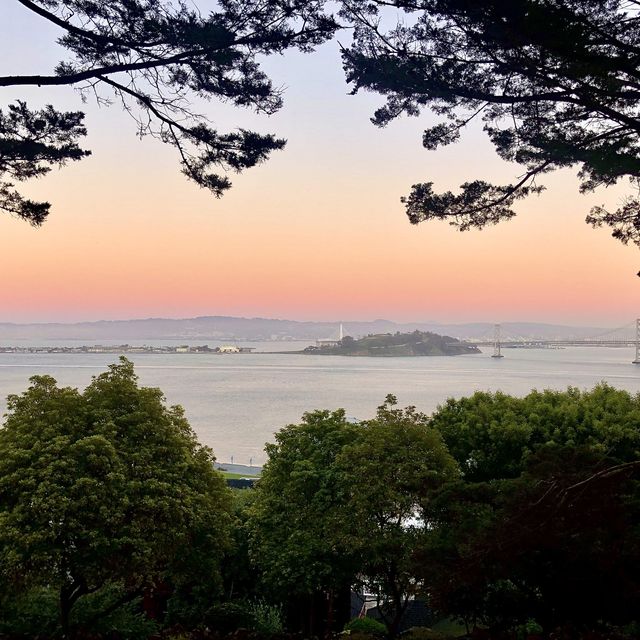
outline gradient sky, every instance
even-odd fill
[[[136,139],[134,122],[118,109],[84,105],[72,88],[0,89],[0,107],[22,96],[33,108],[50,102],[61,108],[86,109],[91,157],[23,187],[23,193],[53,202],[50,218],[40,230],[0,213],[0,321],[69,321],[159,316],[230,315],[319,319],[359,319],[430,320],[447,322],[529,320],[591,325],[621,325],[640,315],[640,253],[612,239],[607,230],[592,230],[583,219],[594,203],[616,207],[626,192],[626,185],[582,196],[572,170],[545,177],[547,192],[517,204],[518,218],[491,229],[461,233],[441,222],[410,226],[398,198],[415,182],[434,180],[437,189],[455,188],[469,178],[510,182],[520,170],[499,160],[479,129],[468,131],[461,143],[432,153],[421,148],[421,131],[434,119],[428,114],[395,122],[382,131],[368,121],[380,98],[373,95],[348,96],[336,43],[330,43],[311,55],[292,54],[267,60],[265,67],[278,86],[286,87],[284,109],[269,119],[210,102],[200,106],[221,129],[247,126],[288,138],[289,144],[264,165],[233,177],[234,187],[219,201],[180,175],[176,153],[153,139]],[[0,13],[0,74],[50,72],[61,56],[52,43],[58,33],[13,0],[3,0]]]

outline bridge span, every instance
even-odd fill
[[[494,328],[494,335],[492,339],[475,339],[461,340],[462,344],[473,346],[488,346],[493,347],[492,358],[503,358],[502,348],[559,348],[569,346],[614,347],[635,347],[635,357],[632,363],[640,366],[640,318],[637,318],[633,323],[590,338],[560,339],[502,339],[502,328],[500,324],[496,324]],[[616,337],[612,335],[623,330],[627,330],[635,324],[635,335],[630,337]]]

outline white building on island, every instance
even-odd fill
[[[321,339],[316,340],[316,346],[319,347],[338,346],[341,342],[344,337],[343,323],[341,322],[339,326],[339,331],[338,335],[340,336],[336,339],[335,338]]]
[[[222,353],[240,353],[241,351],[242,350],[238,347],[233,345],[227,345],[223,346],[219,346],[219,352]]]

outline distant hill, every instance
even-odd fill
[[[195,318],[177,319],[153,318],[146,319],[68,323],[48,323],[28,324],[0,323],[0,342],[8,340],[79,340],[84,341],[117,340],[128,342],[149,340],[178,339],[186,341],[232,340],[312,340],[338,337],[339,322],[305,322],[282,319],[232,317],[228,316],[204,316]],[[424,331],[451,336],[462,339],[491,337],[494,324],[488,323],[448,324],[427,322],[397,323],[389,320],[380,319],[371,321],[344,321],[345,333],[357,338],[371,334]],[[605,330],[601,328],[579,327],[533,323],[503,323],[502,328],[503,339],[531,338],[552,339],[589,337]]]
[[[391,333],[371,335],[358,339],[347,336],[334,345],[309,346],[302,353],[320,355],[338,355],[360,357],[406,357],[429,356],[449,356],[476,353],[481,353],[477,347],[463,344],[449,336],[444,336],[429,332],[416,331],[408,333]]]

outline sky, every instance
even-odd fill
[[[59,108],[85,110],[89,134],[84,143],[93,156],[21,186],[22,193],[52,202],[50,219],[39,230],[0,212],[0,322],[37,322],[212,315],[258,316],[308,320],[390,319],[398,321],[486,322],[530,321],[609,326],[623,325],[640,315],[640,255],[636,246],[624,247],[604,229],[593,230],[583,221],[592,205],[605,204],[615,209],[626,193],[626,184],[580,196],[574,170],[558,172],[544,178],[547,191],[517,204],[517,218],[486,230],[461,233],[445,223],[409,224],[399,199],[416,182],[433,181],[437,190],[453,189],[475,177],[506,184],[522,171],[498,159],[479,127],[466,132],[461,143],[432,152],[421,148],[421,131],[436,121],[430,113],[399,120],[380,130],[368,120],[383,98],[370,94],[349,95],[341,67],[338,44],[333,41],[312,54],[291,53],[266,60],[264,67],[277,85],[285,88],[285,107],[271,118],[211,102],[198,105],[222,131],[242,126],[288,138],[286,150],[274,153],[266,164],[232,177],[234,187],[218,200],[181,175],[175,151],[150,138],[137,139],[135,123],[118,108],[84,104],[73,88],[0,88],[0,108],[20,97],[35,108],[51,102]],[[49,73],[62,56],[54,43],[57,32],[14,0],[3,0],[0,9],[0,74]]]

